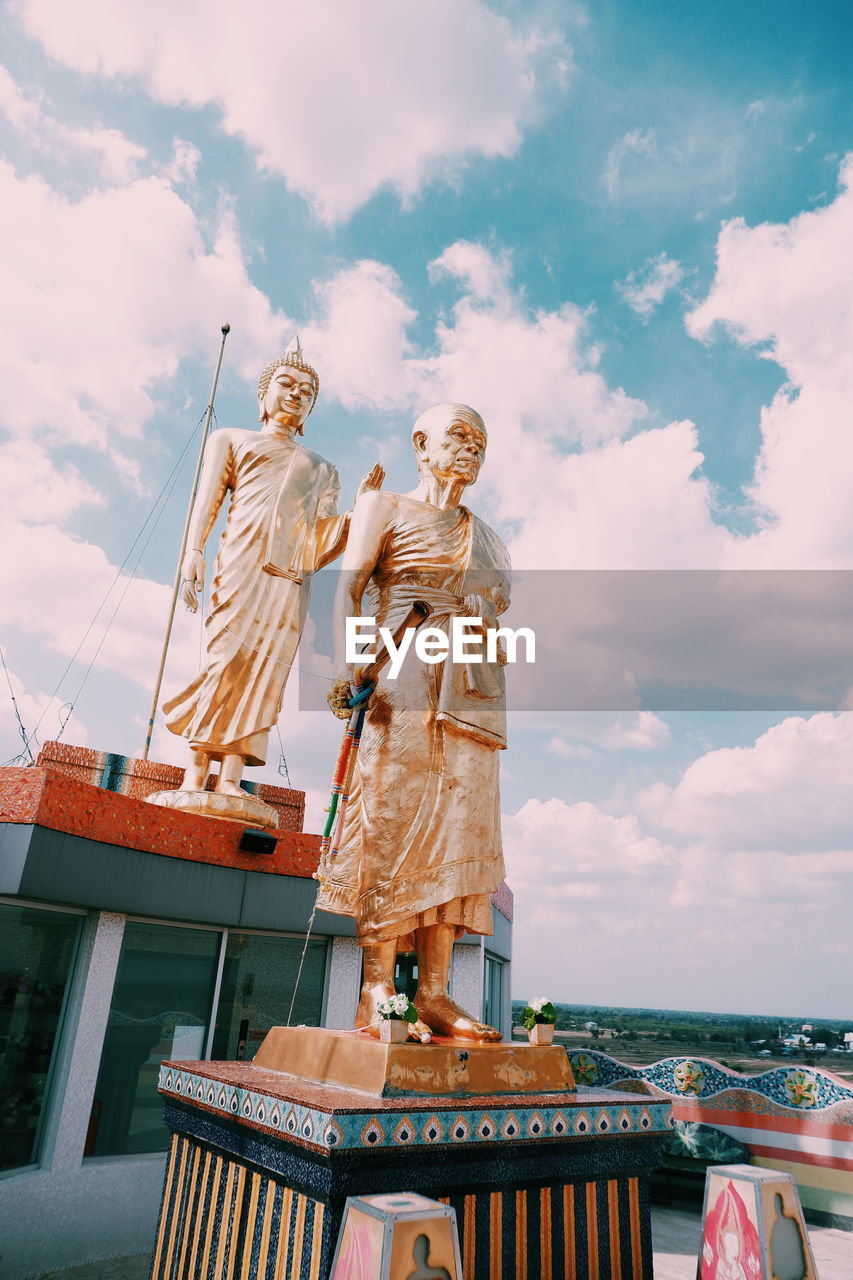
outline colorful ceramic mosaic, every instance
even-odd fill
[[[229,1116],[291,1138],[319,1150],[494,1143],[551,1138],[582,1138],[592,1134],[649,1134],[666,1132],[669,1127],[669,1108],[646,1098],[629,1103],[593,1101],[583,1106],[583,1094],[578,1095],[580,1105],[567,1106],[553,1105],[494,1105],[454,1110],[453,1105],[432,1112],[403,1107],[399,1109],[334,1113],[281,1100],[269,1094],[219,1082],[166,1063],[161,1068],[158,1088],[162,1094],[185,1099],[217,1114]]]
[[[704,1099],[734,1088],[764,1097],[788,1109],[819,1110],[841,1101],[853,1101],[853,1088],[837,1077],[818,1068],[779,1066],[756,1076],[747,1076],[705,1059],[670,1058],[636,1068],[595,1050],[569,1054],[576,1081],[602,1088],[611,1088],[632,1081],[642,1081],[673,1097],[691,1096]]]

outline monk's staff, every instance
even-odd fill
[[[180,587],[182,582],[182,565],[187,546],[188,536],[202,469],[205,448],[214,411],[214,402],[223,358],[225,342],[230,330],[230,325],[226,323],[221,326],[221,341],[206,412],[192,488],[186,515],[164,637],[152,700],[144,746],[140,758],[148,761],[151,742]]]
[[[322,838],[318,868],[314,875],[322,891],[338,849],[354,774],[360,740],[368,704],[378,682],[379,675],[390,656],[390,646],[386,645],[383,653],[369,666],[355,670],[351,686],[351,694],[346,704],[349,709],[349,718],[334,770],[328,814]],[[411,627],[417,628],[433,611],[430,605],[423,601],[416,600],[392,635],[392,645],[399,649],[404,633]],[[306,953],[317,909],[316,901],[309,920],[288,1014],[287,1027],[290,1024]]]

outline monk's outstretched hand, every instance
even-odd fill
[[[385,478],[385,468],[377,462],[363,478],[358,488],[356,496],[356,502],[366,491],[382,489],[381,488]]]

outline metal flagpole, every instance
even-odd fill
[[[230,325],[226,323],[221,326],[222,337],[211,388],[190,499],[188,506],[178,559],[169,612],[150,712],[145,743],[141,758],[147,761],[150,746],[177,602],[182,579],[181,570],[189,533],[191,519],[199,484],[205,446],[209,432],[214,403],[227,335],[230,331]]]

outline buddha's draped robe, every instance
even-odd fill
[[[342,551],[348,517],[336,515],[340,484],[334,467],[286,435],[247,430],[217,431],[208,444],[204,465],[221,468],[223,488],[231,491],[226,527],[219,546],[206,626],[207,663],[189,686],[162,706],[168,728],[217,760],[230,753],[242,756],[248,765],[265,764],[269,732],[280,713],[287,678],[294,660],[307,608],[311,574]]]
[[[411,646],[396,681],[382,676],[366,718],[339,851],[317,901],[320,908],[355,917],[357,936],[362,946],[397,938],[400,950],[411,949],[414,929],[438,922],[454,924],[457,932],[492,933],[490,895],[505,878],[500,827],[498,750],[506,745],[503,670],[495,664],[422,664]],[[393,631],[405,618],[413,600],[425,599],[435,610],[426,624],[449,632],[451,615],[461,614],[460,597],[472,592],[491,598],[500,613],[509,603],[509,561],[505,546],[487,526],[463,507],[446,512],[408,497],[399,497],[395,523],[385,537],[381,558],[370,580],[362,612]]]

